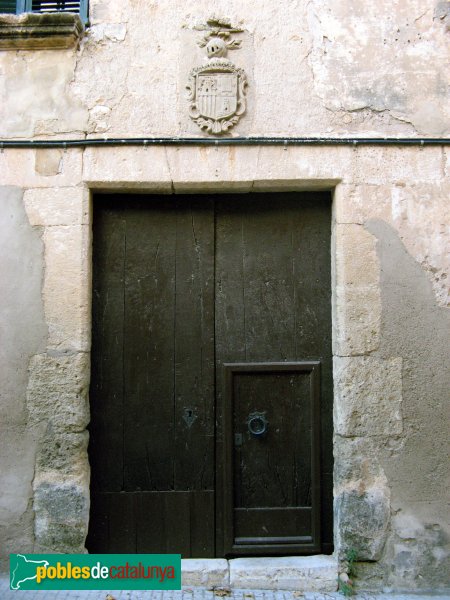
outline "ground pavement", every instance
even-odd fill
[[[315,592],[300,594],[296,592],[252,590],[209,590],[197,588],[187,588],[180,591],[113,591],[109,593],[105,591],[59,591],[55,592],[45,591],[10,591],[9,586],[9,579],[4,577],[0,579],[0,600],[133,600],[344,600],[344,595],[337,593],[319,593]],[[450,600],[450,592],[446,594],[439,593],[421,594],[384,594],[362,593],[352,596],[352,600]]]

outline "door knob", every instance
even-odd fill
[[[265,415],[265,412],[255,412],[248,415],[247,422],[248,430],[250,434],[257,437],[266,434],[268,425],[268,422]]]

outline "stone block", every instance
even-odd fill
[[[450,267],[450,253],[442,250],[450,244],[450,204],[448,200],[450,195],[450,182],[422,183],[412,181],[405,185],[338,185],[335,194],[335,217],[338,224],[350,223],[367,224],[374,220],[381,220],[391,225],[397,232],[408,253],[417,261],[426,272],[432,284],[438,303],[443,306],[448,306],[450,302],[449,290],[447,280]]]
[[[252,187],[258,158],[258,149],[254,147],[241,148],[233,146],[223,147],[201,146],[190,148],[181,148],[171,147],[167,149],[167,156],[174,188],[176,193],[181,193],[199,190],[208,192],[217,191],[250,192]]]
[[[47,177],[57,175],[61,172],[62,166],[62,161],[63,153],[61,149],[37,149],[35,153],[35,169],[37,174]]]
[[[74,483],[64,483],[40,482],[34,489],[35,533],[36,544],[39,550],[49,549],[53,552],[72,553],[78,553],[83,552],[89,514],[89,497],[86,493],[87,490]]]
[[[370,485],[373,480],[384,477],[384,472],[381,466],[381,462],[386,455],[386,442],[385,438],[368,437],[343,437],[336,434],[334,442],[334,469],[333,478],[335,493],[338,493],[347,486],[349,482],[355,481],[362,482],[361,485]]]
[[[271,183],[291,181],[296,184],[297,188],[304,182],[309,187],[320,182],[323,189],[330,189],[343,180],[352,180],[353,164],[353,151],[350,147],[288,146],[263,146],[259,149],[257,168],[254,178],[256,187]]]
[[[30,422],[34,425],[51,422],[54,429],[60,432],[79,432],[84,430],[89,421],[89,409],[87,397],[88,392],[90,363],[88,353],[79,353],[74,355],[59,356],[39,355],[33,357],[29,366],[29,380],[27,394],[27,406]]]
[[[167,158],[167,149],[163,147],[150,147],[146,148],[140,147],[128,146],[124,147],[98,148],[94,147],[86,148],[84,156],[84,169],[83,176],[84,182],[88,184],[93,188],[134,190],[139,189],[154,193],[172,193],[172,177]]]
[[[378,560],[382,553],[388,534],[390,518],[390,497],[385,478],[379,478],[370,487],[365,487],[363,483],[357,482],[353,488],[350,484],[335,497],[335,529],[337,533],[337,549],[340,556],[344,557],[347,550],[352,550],[356,551],[356,561]]]
[[[221,587],[229,587],[229,576],[228,561],[224,559],[182,559],[181,564],[181,568],[182,586],[187,587],[200,587],[204,588]]]
[[[229,560],[230,576],[230,584],[232,588],[279,590],[294,590],[298,592],[312,591],[325,592],[331,592],[336,590],[338,572],[336,559],[332,556],[318,555],[305,557],[240,558]]]
[[[48,327],[48,348],[61,352],[68,351],[88,351],[90,347],[90,234],[88,226],[55,226],[46,228],[44,233],[45,255],[45,275],[43,292],[45,317]]]
[[[359,225],[349,224],[338,224],[335,228],[336,275],[336,285],[359,286],[379,285],[379,264],[376,252],[376,237]]]
[[[368,185],[363,183],[355,184],[342,184],[337,185],[334,196],[334,203],[335,219],[337,224],[356,224],[363,225],[368,219],[375,218],[381,219],[390,222],[394,208],[394,198],[395,190],[400,189],[396,186],[391,184],[385,185]]]
[[[402,407],[402,358],[382,359],[371,357],[335,357],[334,362],[334,375],[335,397],[334,420],[336,433],[343,436],[359,436],[400,435],[403,430]]]
[[[86,188],[80,187],[71,187],[69,188],[35,188],[26,190],[24,194],[24,202],[27,215],[31,225],[36,226],[71,226],[89,224],[89,192]]]
[[[379,280],[380,267],[376,251],[376,238],[361,226],[352,224],[337,224],[334,233],[335,262],[334,269],[335,292],[333,298],[334,324],[333,346],[335,355],[361,355],[377,349],[379,344],[381,321],[381,296]]]
[[[329,157],[324,161],[323,149],[317,148],[276,147],[270,146],[258,147],[219,146],[171,147],[138,147],[114,147],[107,150],[96,148],[87,148],[85,152],[84,180],[93,188],[109,188],[140,189],[158,193],[172,192],[181,193],[196,191],[215,191],[248,192],[253,189],[261,191],[281,189],[285,190],[332,189],[342,176],[351,170],[351,149],[328,149]]]
[[[407,185],[411,182],[433,183],[443,181],[442,162],[442,152],[440,147],[427,147],[419,151],[416,147],[398,146],[367,146],[358,148],[355,168],[354,183],[360,183],[378,185],[384,185],[390,183],[398,183]]]
[[[58,163],[58,172],[53,174],[43,175],[36,170],[36,166],[40,164],[40,159],[36,159],[43,150],[41,149],[36,150],[24,149],[7,149],[0,153],[0,184],[5,185],[20,185],[25,188],[54,187],[70,187],[80,185],[82,178],[82,149],[69,149],[63,153]]]
[[[86,473],[88,469],[87,455],[88,439],[88,431],[76,432],[60,431],[49,421],[40,441],[41,441],[36,459],[36,467],[39,471],[47,475],[52,473],[65,480],[69,477],[79,477]]]
[[[379,286],[360,286],[354,287],[338,286],[335,290],[334,297],[335,313],[333,327],[333,349],[336,356],[358,356],[375,350],[379,347],[381,320],[381,302]]]

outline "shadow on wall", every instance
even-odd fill
[[[438,305],[430,282],[426,273],[413,257],[409,255],[394,229],[383,221],[369,220],[365,226],[377,239],[377,251],[381,268],[382,320],[380,358],[402,357],[402,393],[403,433],[391,446],[385,442],[380,444],[380,458],[391,488],[392,530],[383,559],[385,566],[385,584],[400,588],[413,584],[423,588],[448,587],[450,580],[450,517],[448,509],[448,491],[450,487],[449,457],[450,453],[449,419],[450,393],[449,347],[450,333],[450,310]]]

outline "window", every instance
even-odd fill
[[[88,16],[88,0],[32,0],[0,0],[0,13],[19,14],[27,12],[40,13],[52,13],[59,12],[79,14],[83,22],[86,23]]]

